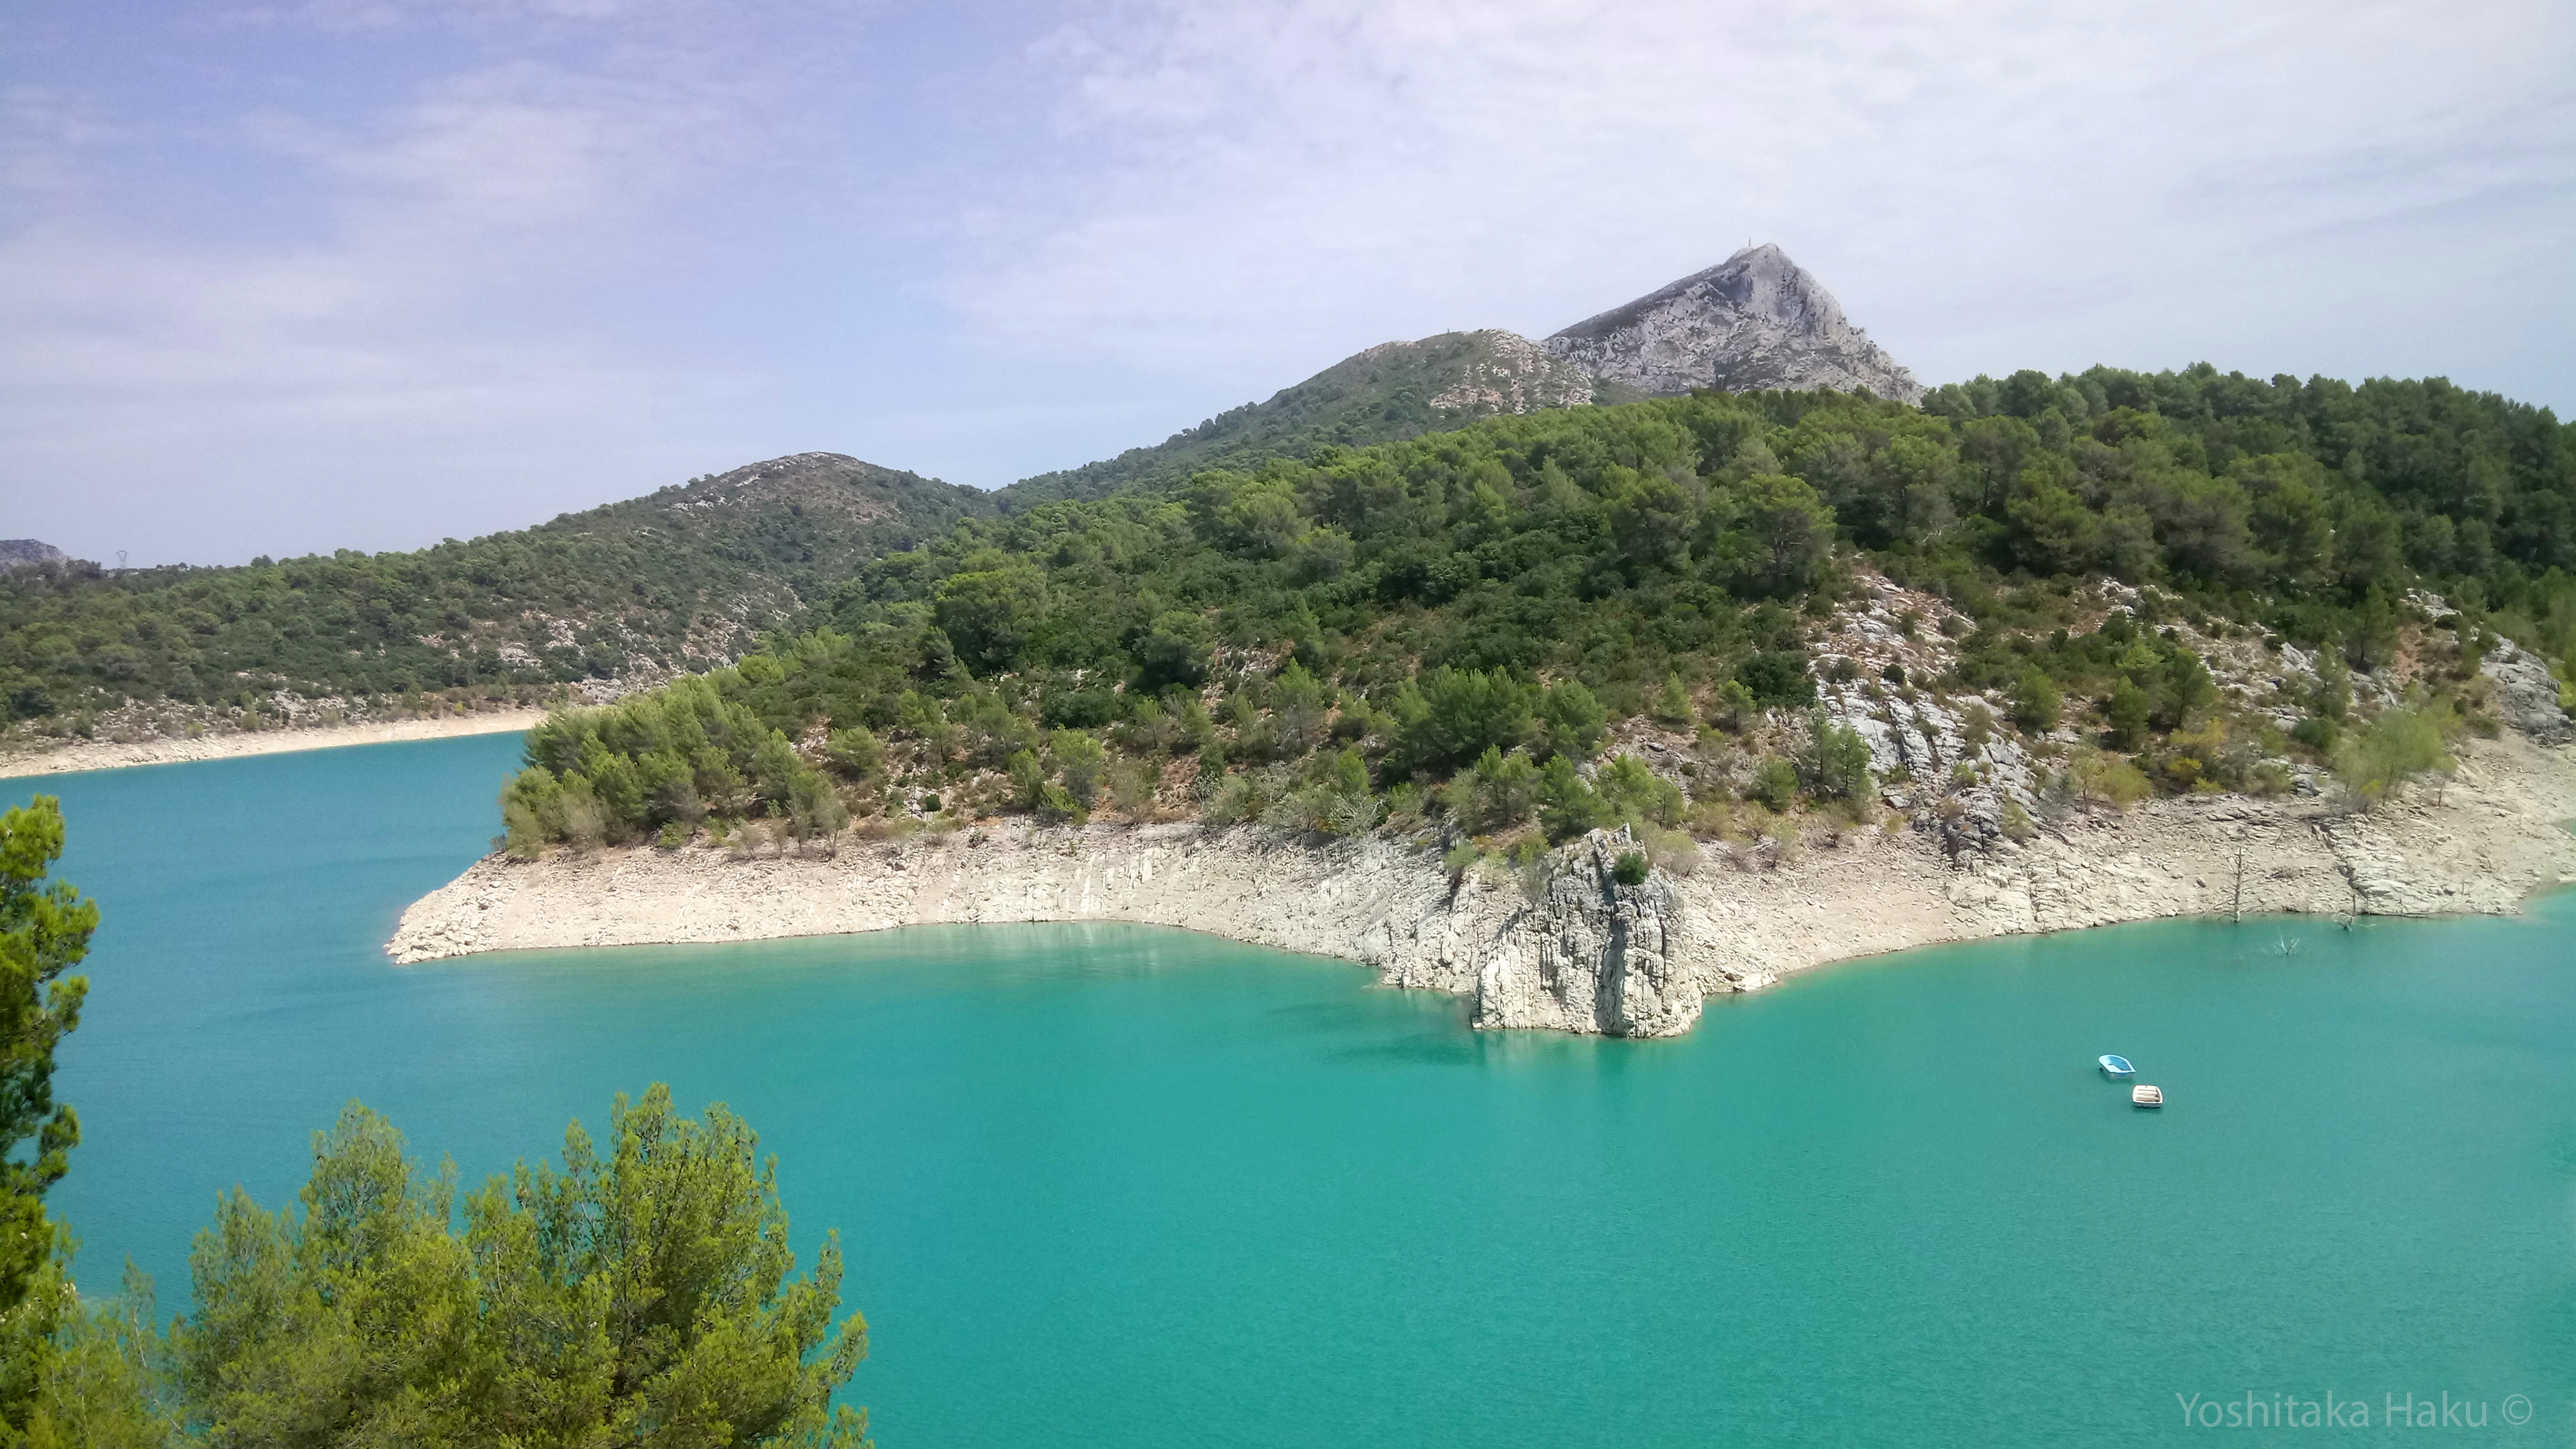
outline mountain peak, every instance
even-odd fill
[[[1588,372],[1557,357],[1541,344],[1506,330],[1486,329],[1373,345],[1267,399],[1230,410],[1157,444],[1075,469],[1025,478],[1001,493],[1002,506],[1014,510],[1064,498],[1095,498],[1128,486],[1177,483],[1200,469],[1255,466],[1270,455],[1308,456],[1323,445],[1362,446],[1456,428],[1482,418],[1592,403],[1606,392]]]
[[[43,541],[31,539],[0,540],[0,571],[19,567],[66,561],[66,555],[59,549]]]
[[[1913,403],[1924,391],[1912,375],[1847,319],[1832,294],[1774,243],[1741,249],[1723,262],[1562,330],[1543,342],[1550,351],[1604,379],[1652,394],[1676,394],[1707,387],[1736,391],[1769,388],[1866,387],[1878,395]]]

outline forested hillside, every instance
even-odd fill
[[[1153,446],[1132,449],[1112,459],[1025,479],[995,495],[1004,512],[1020,512],[1049,502],[1096,499],[1116,491],[1173,487],[1208,468],[1254,466],[1271,457],[1306,457],[1327,446],[1365,446],[1463,426],[1482,417],[1591,403],[1634,399],[1637,393],[1597,382],[1581,369],[1552,357],[1539,344],[1511,333],[1490,330],[1444,334],[1416,341],[1385,343],[1361,352],[1261,403],[1244,404]]]
[[[719,834],[748,819],[827,836],[851,813],[1198,812],[1344,830],[1444,811],[1469,831],[1564,830],[1607,819],[1720,827],[1735,803],[1870,812],[1869,758],[1848,726],[1806,713],[1825,671],[1820,635],[1865,572],[1924,592],[1902,626],[1948,635],[1944,676],[1868,679],[1869,700],[1945,699],[1979,733],[2021,737],[2057,789],[2288,788],[2294,765],[2333,759],[2364,735],[2389,759],[2418,758],[2421,732],[2493,725],[2477,663],[2500,636],[2563,660],[2576,632],[2576,438],[2545,412],[2433,382],[2259,381],[2203,370],[2016,377],[1939,389],[1921,409],[1835,392],[1709,395],[1491,419],[1459,432],[1197,475],[1183,488],[1036,507],[870,563],[817,617],[824,630],[701,682],[557,720],[531,738],[532,770],[507,797],[515,845]],[[2190,641],[2234,638],[2286,660],[2259,709],[2220,690]],[[1687,768],[1595,755],[1640,728],[1662,732]],[[2452,602],[2438,621],[2407,600],[2427,584]],[[1967,778],[1919,783],[1924,804]]]
[[[503,698],[537,698],[568,682],[642,672],[699,670],[740,655],[766,630],[828,594],[865,559],[938,536],[961,519],[991,512],[989,495],[829,454],[804,454],[715,475],[522,530],[405,553],[340,553],[229,567],[103,571],[93,564],[57,561],[0,572],[0,707],[8,719],[79,729],[128,701],[174,701],[196,721],[252,723],[287,697],[340,697],[360,710],[418,708]]]

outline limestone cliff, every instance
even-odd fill
[[[66,556],[61,550],[43,541],[31,539],[0,540],[0,571],[27,566],[66,562]]]
[[[1541,1028],[1621,1036],[1666,1036],[1687,1031],[1700,1015],[1702,983],[1684,972],[1673,953],[1683,933],[1684,906],[1670,878],[1657,871],[1639,885],[1623,885],[1613,876],[1616,860],[1629,843],[1610,832],[1597,832],[1550,855],[1536,901],[1504,922],[1478,973],[1472,1021],[1479,1028]]]
[[[1846,319],[1834,296],[1776,246],[1767,244],[1740,251],[1722,263],[1545,338],[1547,349],[1599,378],[1649,394],[1681,394],[1700,387],[1730,390],[1866,387],[1881,397],[1917,403],[1925,391],[1912,374]]]
[[[405,964],[505,949],[753,939],[858,932],[915,924],[1114,919],[1176,926],[1280,948],[1357,960],[1378,968],[1390,983],[1470,995],[1477,1024],[1644,1036],[1685,1032],[1697,1018],[1703,991],[1734,985],[1720,973],[1705,983],[1675,958],[1684,908],[1668,877],[1622,887],[1611,875],[1625,836],[1599,831],[1518,872],[1475,871],[1453,880],[1428,843],[1373,836],[1322,844],[1252,827],[1213,831],[1191,825],[1056,827],[1021,824],[857,846],[828,857],[734,859],[715,849],[635,850],[518,864],[495,855],[406,911],[388,952]]]
[[[1705,995],[1757,989],[1812,965],[1928,944],[2177,915],[2281,912],[2339,916],[2514,912],[2532,890],[2576,880],[2576,751],[2509,732],[2499,740],[2462,740],[2457,776],[2365,816],[2319,798],[2186,795],[2121,812],[2076,812],[2019,838],[1915,829],[1822,832],[1790,851],[1765,843],[1700,845],[1686,872],[1623,887],[1612,872],[1625,840],[1598,832],[1516,872],[1483,866],[1453,880],[1431,841],[1383,835],[1324,842],[1254,827],[1007,824],[849,846],[830,857],[734,858],[719,849],[632,849],[519,864],[492,856],[406,910],[388,952],[405,964],[501,950],[742,940],[869,931],[907,925],[1103,919],[1167,925],[1370,964],[1388,984],[1459,994],[1475,1025],[1650,1037],[1690,1030]]]
[[[2497,639],[2480,663],[2480,673],[2495,686],[2498,708],[2505,722],[2535,739],[2548,743],[2564,743],[2576,737],[2576,725],[2561,702],[2563,695],[2558,681],[2545,661],[2505,640]]]

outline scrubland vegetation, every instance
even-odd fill
[[[2331,765],[2360,803],[2439,763],[2448,733],[2493,725],[2478,656],[2504,637],[2563,661],[2576,630],[2576,444],[2548,414],[2435,383],[2341,383],[2101,371],[1942,388],[1921,409],[1835,393],[1710,395],[1490,420],[1468,429],[1023,511],[869,563],[799,633],[708,677],[548,722],[504,800],[513,851],[647,840],[782,849],[1000,815],[1251,820],[1329,835],[1430,826],[1494,854],[1620,822],[1641,832],[1772,833],[1791,811],[1859,824],[1892,784],[1925,813],[1984,778],[1970,759],[1953,780],[1877,781],[1849,715],[1820,709],[1819,685],[1938,705],[1962,719],[1971,749],[2007,737],[2030,752],[2043,803],[2123,805],[2159,792],[2291,789]],[[1832,632],[1881,583],[1910,601],[1901,628],[1940,664],[1856,679]],[[2203,655],[2229,641],[2266,653],[2262,688],[2229,692]],[[2437,618],[2409,598],[2428,587],[2448,601]]]
[[[310,710],[393,717],[552,701],[566,684],[704,667],[740,654],[769,622],[832,590],[860,558],[926,538],[993,504],[977,492],[840,460],[736,490],[709,478],[515,531],[413,551],[370,554],[352,550],[238,566],[110,570],[80,560],[0,571],[0,727],[85,737],[124,723],[260,729]]]

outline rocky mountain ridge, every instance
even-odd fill
[[[1597,378],[1651,395],[1681,394],[1700,388],[1736,391],[1767,389],[1865,388],[1877,395],[1913,404],[1923,397],[1924,387],[1861,329],[1851,326],[1832,294],[1774,244],[1744,248],[1725,261],[1553,334],[1541,345]]]
[[[1687,393],[1694,389],[1866,388],[1880,396],[1915,403],[1925,391],[1912,375],[1845,318],[1834,296],[1776,246],[1765,244],[1537,342],[1507,330],[1488,329],[1376,344],[1265,400],[1230,410],[1157,444],[1077,468],[1026,478],[995,495],[1006,512],[1060,499],[1092,499],[1126,488],[1174,486],[1204,468],[1250,466],[1271,455],[1307,456],[1325,445],[1357,447],[1462,427],[1490,416]]]

